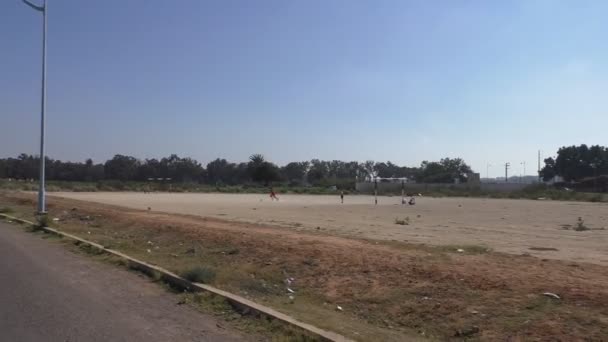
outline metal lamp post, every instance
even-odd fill
[[[21,0],[28,6],[37,11],[42,12],[43,16],[43,26],[42,49],[42,77],[41,100],[41,116],[40,139],[40,173],[39,182],[38,205],[38,214],[46,214],[45,191],[45,118],[46,96],[46,42],[47,20],[47,2],[44,0],[43,5],[39,6],[32,3],[27,0]]]

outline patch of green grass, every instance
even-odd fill
[[[211,313],[225,321],[229,325],[241,330],[265,336],[267,336],[269,341],[278,342],[307,342],[318,341],[319,339],[308,334],[304,331],[292,326],[284,324],[264,315],[257,315],[253,314],[247,309],[237,307],[232,305],[224,298],[220,297],[208,292],[200,292],[196,293],[185,293],[181,294],[179,303],[189,305],[202,312]]]
[[[193,282],[207,284],[212,283],[216,276],[216,271],[208,267],[198,266],[190,269],[182,273],[181,276],[186,279]]]
[[[268,283],[262,279],[257,279],[247,278],[242,280],[239,284],[239,288],[243,291],[250,293],[264,295],[277,294],[279,291],[279,289],[273,286],[273,284]]]

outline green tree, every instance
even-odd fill
[[[453,183],[457,179],[461,182],[466,182],[468,174],[472,172],[471,168],[460,158],[444,158],[437,162],[433,162],[423,161],[421,165],[420,170],[417,175],[417,182],[426,183]]]
[[[544,159],[545,166],[539,171],[539,174],[545,182],[553,179],[556,175],[555,165],[555,161],[552,157]]]
[[[127,181],[136,179],[138,167],[139,167],[140,163],[135,157],[128,156],[117,154],[111,159],[107,161],[104,166],[104,171],[107,179]]]
[[[281,170],[286,179],[291,182],[299,182],[303,181],[308,171],[310,163],[306,161],[302,162],[291,162],[284,166]]]
[[[271,182],[280,180],[280,175],[279,168],[275,164],[265,161],[264,157],[260,154],[255,154],[250,157],[250,161],[248,165],[248,169],[251,179],[255,182],[262,182],[267,185]]]
[[[329,175],[329,169],[327,163],[314,158],[310,163],[310,168],[307,177],[309,182],[313,184],[318,184]]]
[[[608,173],[608,151],[605,147],[597,145],[589,147],[584,144],[577,146],[562,147],[558,150],[554,165],[554,171],[556,175],[563,177],[565,181],[578,181],[587,178]],[[545,163],[546,167],[550,166]]]

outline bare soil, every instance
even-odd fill
[[[496,251],[515,254],[531,254],[537,257],[608,265],[608,203],[602,203],[466,198],[436,198],[418,197],[415,206],[401,206],[401,197],[379,197],[378,206],[373,205],[373,196],[346,196],[344,205],[340,205],[339,196],[317,195],[279,195],[280,201],[271,201],[267,195],[251,194],[115,193],[53,193],[58,196],[140,209],[150,208],[154,211],[194,215],[290,228],[297,231],[314,231],[318,229],[330,234],[351,237],[439,245],[478,245],[488,247]],[[590,231],[574,231],[580,216]],[[409,225],[395,224],[396,220],[404,220],[408,216]]]
[[[600,263],[589,263],[492,252],[478,246],[455,245],[452,240],[449,247],[433,247],[395,241],[344,238],[327,229],[288,229],[262,222],[258,224],[191,215],[155,212],[167,209],[137,210],[53,197],[50,201],[51,216],[61,219],[57,223],[60,229],[85,236],[101,243],[179,272],[193,265],[206,265],[219,271],[214,285],[249,297],[319,326],[337,331],[358,340],[410,340],[414,338],[444,340],[574,341],[581,340],[604,340],[608,335],[608,269]],[[0,196],[0,206],[17,206],[19,211],[33,210],[33,195],[13,194]],[[294,276],[295,301],[288,300],[284,280]],[[355,216],[360,217],[368,210],[393,212],[392,206],[384,205],[374,209],[361,209]],[[544,248],[547,236],[526,244]],[[467,206],[475,201],[449,202]],[[556,293],[560,299],[545,296],[545,292]],[[411,225],[395,225],[399,229],[412,229]],[[565,234],[558,226],[552,230],[557,234]],[[474,219],[462,214],[455,220]],[[492,204],[491,208],[501,211],[500,205]],[[511,236],[504,232],[500,236],[508,240]],[[415,210],[432,210],[422,205]],[[334,206],[334,211],[351,209]],[[583,207],[590,213],[596,213],[593,208]],[[521,222],[522,218],[512,218],[513,222]],[[394,225],[393,218],[384,226]],[[398,207],[402,211],[415,209]]]

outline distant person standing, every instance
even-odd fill
[[[344,202],[344,191],[341,191],[340,196],[342,205]]]

